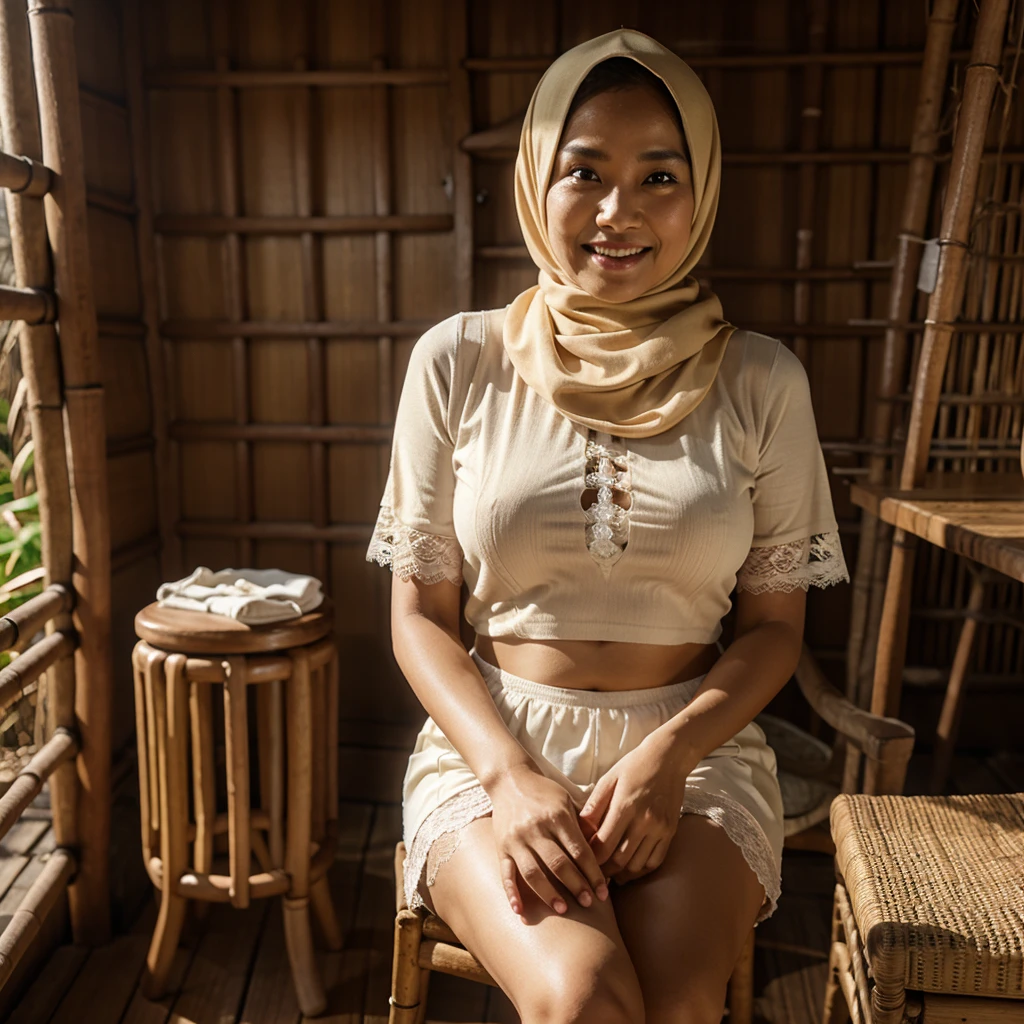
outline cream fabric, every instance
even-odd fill
[[[707,246],[718,206],[721,164],[720,140],[713,104],[699,79],[678,56],[641,32],[621,28],[574,47],[553,61],[537,86],[525,116],[516,167],[515,196],[520,225],[531,257],[540,270],[539,283],[512,301],[504,327],[504,341],[511,360],[523,379],[571,420],[594,429],[630,438],[653,436],[675,425],[702,402],[718,371],[732,327],[724,322],[718,298],[709,292],[701,293],[691,273]],[[690,244],[679,265],[653,289],[634,300],[620,304],[600,300],[573,285],[551,250],[545,212],[547,191],[567,113],[579,85],[594,66],[612,57],[630,57],[662,79],[678,105],[691,158],[695,205]]]
[[[157,601],[163,606],[227,616],[250,625],[260,625],[297,618],[319,606],[323,600],[320,581],[313,577],[272,569],[227,569],[215,572],[207,567],[200,566],[184,579],[162,584],[157,591]]]
[[[652,689],[611,692],[559,688],[526,680],[489,664],[473,651],[472,655],[506,725],[546,775],[565,787],[579,810],[597,781],[647,736],[684,707],[705,677]],[[783,811],[774,755],[758,725],[753,722],[703,760],[687,778],[683,813],[702,814],[721,826],[740,849],[766,891],[759,920],[772,914],[779,896],[783,829]],[[462,827],[491,812],[490,802],[472,771],[431,718],[420,732],[408,765],[403,788],[404,839],[408,850],[405,873],[406,897],[410,908],[421,904],[441,865],[455,852]]]
[[[797,358],[776,340],[741,330],[732,334],[719,371],[705,400],[684,420],[655,437],[614,442],[627,456],[631,506],[617,535],[626,542],[618,558],[602,558],[588,543],[588,513],[582,507],[591,431],[562,415],[518,375],[502,343],[503,310],[458,315],[429,330],[414,347],[397,414],[389,475],[367,557],[390,566],[402,577],[467,583],[466,619],[479,635],[536,639],[607,640],[661,644],[712,643],[719,637],[734,585],[760,590],[829,585],[847,577],[804,369]]]

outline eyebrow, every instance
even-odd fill
[[[571,143],[563,148],[563,153],[601,161],[608,161],[610,158],[607,153],[599,149],[581,144]],[[678,160],[686,163],[686,158],[682,152],[674,149],[656,149],[643,152],[637,158],[642,162],[654,162],[666,160]]]

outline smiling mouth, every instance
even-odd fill
[[[607,258],[622,259],[638,256],[650,251],[651,247],[645,246],[633,246],[629,247],[615,246],[609,246],[592,243],[584,243],[583,248],[591,254]]]

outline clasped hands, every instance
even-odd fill
[[[493,822],[503,886],[514,914],[524,914],[523,884],[559,914],[568,912],[568,897],[587,908],[596,899],[607,900],[609,879],[620,885],[649,873],[663,863],[679,822],[688,770],[671,738],[652,733],[599,780],[579,813],[566,789],[527,765],[506,773],[492,789]]]

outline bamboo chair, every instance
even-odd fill
[[[980,324],[1020,318],[1020,271],[1014,266],[999,276],[1000,258],[1019,255],[1018,231],[997,231],[974,218],[980,178],[990,198],[1017,207],[1024,192],[1019,171],[998,162],[983,174],[981,160],[985,133],[975,127],[988,124],[999,73],[1008,10],[1005,0],[983,3],[966,76],[941,227],[938,274],[918,352],[897,495],[886,491],[881,470],[869,476],[869,484],[852,488],[855,502],[876,509],[887,496],[897,503],[910,501],[926,487],[941,485],[943,495],[995,517],[1004,516],[1010,528],[1014,514],[991,501],[1009,484],[1011,489],[1020,483],[1017,452],[1021,407],[1013,401],[1024,389],[1024,382],[1013,379],[1013,353],[1019,352],[1020,334],[974,331],[954,337],[959,313]],[[901,525],[894,530],[880,615],[871,694],[871,710],[878,715],[898,714],[905,663],[917,537]],[[941,790],[948,772],[963,700],[965,678],[988,586],[997,578],[993,572],[971,570],[969,596],[945,696],[932,787]],[[937,450],[941,452],[940,473],[926,480],[926,468]],[[866,546],[857,576],[869,575],[874,555]],[[995,485],[986,479],[995,466],[1011,472]],[[876,787],[894,793],[902,787],[902,778],[893,778]],[[944,556],[934,549],[928,555],[932,572]],[[941,401],[944,386],[952,395],[959,403]],[[996,487],[991,495],[980,496],[985,487]],[[1005,108],[1002,141],[1009,122]]]

